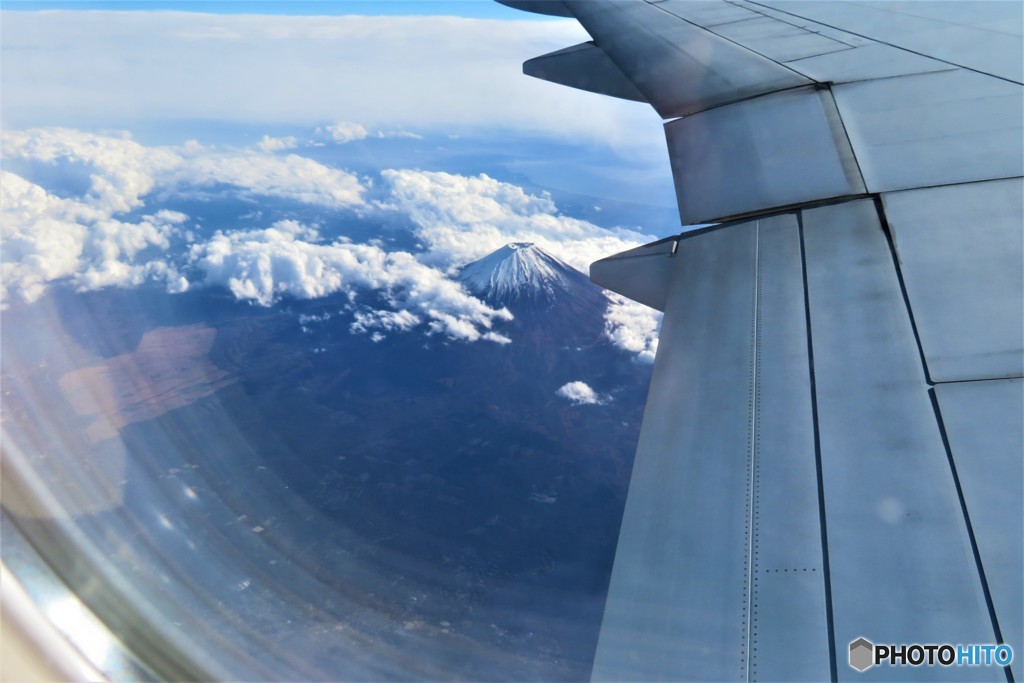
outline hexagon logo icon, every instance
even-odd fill
[[[874,645],[864,637],[860,637],[849,644],[849,665],[858,671],[862,672],[874,665]]]

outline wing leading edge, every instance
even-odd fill
[[[595,262],[590,273],[597,283],[666,312],[593,670],[594,680],[990,679],[995,675],[1021,680],[1024,529],[1024,205],[1021,3],[851,3],[648,0],[563,1],[554,13],[576,17],[592,37],[586,60],[551,54],[533,75],[592,91],[646,100],[663,116],[683,224],[718,222],[714,229],[674,237]],[[848,645],[860,636],[877,643],[1009,643],[1017,658],[1004,672],[983,667],[874,667],[860,674],[847,664]]]

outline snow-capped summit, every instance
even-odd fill
[[[463,267],[457,278],[476,296],[495,304],[506,305],[522,301],[554,303],[565,295],[573,296],[575,291],[582,285],[586,291],[594,288],[585,275],[531,243],[511,243],[478,260]]]

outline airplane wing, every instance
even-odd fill
[[[1024,421],[1024,176],[1022,4],[1018,2],[865,2],[630,0],[501,1],[510,6],[578,19],[593,40],[525,62],[524,73],[568,86],[649,103],[663,119],[683,225],[715,223],[593,263],[594,282],[666,312],[593,669],[593,680],[1022,680]],[[859,666],[858,638],[874,644],[1009,644],[1016,655],[1011,666]]]

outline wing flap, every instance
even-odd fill
[[[679,241],[675,256],[660,255],[672,268],[660,348],[636,458],[594,668],[594,680],[821,680],[828,677],[830,664],[826,601],[798,225],[794,213],[717,228]],[[646,259],[622,259],[622,268],[645,269]]]
[[[1024,180],[1013,179],[938,187],[882,194],[882,200],[895,245],[929,375],[932,382],[941,382],[1018,377],[1024,376],[1024,234],[1019,221],[1024,212]]]
[[[893,258],[874,205],[869,199],[803,211],[809,303],[836,644],[841,647],[861,636],[883,643],[994,643],[994,635],[963,515],[931,401]],[[990,678],[992,672],[955,668],[928,670],[928,677],[957,680]]]
[[[961,382],[937,385],[935,389],[958,478],[976,542],[980,562],[984,569],[993,609],[1004,641],[1014,646],[1015,657],[1011,666],[1015,680],[1021,680],[1024,670],[1019,653],[1024,642],[1024,584],[1020,581],[1024,573],[1024,506],[1019,485],[1024,479],[1024,461],[1021,457],[1021,445],[1024,441],[1024,380],[1013,379],[973,382]]]

